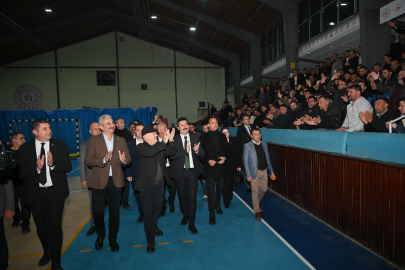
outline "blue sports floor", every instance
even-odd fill
[[[65,269],[222,269],[377,269],[397,269],[385,261],[345,237],[318,220],[269,190],[261,203],[264,209],[262,222],[255,220],[251,208],[251,195],[246,193],[246,186],[242,184],[235,187],[235,194],[229,209],[223,207],[224,215],[216,215],[216,225],[212,226],[208,224],[208,201],[202,198],[201,186],[198,193],[196,226],[199,231],[197,235],[191,234],[187,227],[180,224],[183,215],[180,213],[177,196],[175,203],[175,213],[170,213],[168,208],[166,215],[158,220],[158,226],[165,235],[156,238],[156,253],[146,253],[146,242],[143,225],[136,222],[138,216],[135,198],[130,195],[131,210],[121,208],[120,227],[117,241],[121,249],[114,253],[108,250],[108,238],[105,239],[103,249],[96,251],[94,245],[97,235],[85,236],[91,222],[87,223],[63,254],[61,263]],[[73,169],[69,176],[78,176],[77,162],[72,159]],[[108,225],[108,210],[106,209],[106,225]]]

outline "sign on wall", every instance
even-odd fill
[[[380,8],[380,24],[384,23],[397,17],[405,13],[405,0],[396,0]]]
[[[42,93],[38,88],[34,86],[29,84],[25,84],[17,88],[14,95],[14,99],[16,103],[20,108],[29,110],[38,108],[42,103],[43,101],[43,97]]]

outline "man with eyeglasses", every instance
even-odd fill
[[[22,230],[22,234],[27,234],[31,231],[30,228],[30,223],[31,211],[28,205],[23,202],[22,193],[23,182],[22,179],[19,179],[19,168],[17,158],[18,152],[21,145],[25,143],[25,137],[22,133],[17,131],[10,134],[12,146],[8,150],[10,154],[10,166],[11,178],[13,182],[15,203],[15,214],[13,218],[14,220],[11,227],[15,228],[21,226]]]

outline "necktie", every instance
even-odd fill
[[[189,155],[188,153],[185,157],[185,169],[188,170],[190,169],[190,164]],[[184,136],[184,149],[187,150],[187,136]]]
[[[249,132],[249,136],[251,133],[251,129],[252,128],[248,127]]]
[[[44,159],[44,164],[42,170],[41,168],[40,177],[40,182],[43,186],[47,182],[46,175],[46,156]],[[44,147],[45,143],[41,143],[41,150],[40,157],[43,158],[41,157],[45,156],[45,151]]]

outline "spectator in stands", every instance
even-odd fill
[[[345,72],[343,78],[343,80],[347,83],[345,84],[349,84],[351,80],[351,73]]]
[[[251,141],[251,132],[255,127],[254,125],[250,124],[250,118],[245,115],[243,118],[243,125],[239,126],[238,130],[237,131],[236,138],[243,155],[243,148],[244,144]]]
[[[156,124],[156,125],[162,122],[163,116],[161,115],[155,115],[154,120],[152,123],[152,124]]]
[[[287,106],[283,104],[281,105],[280,106],[280,115],[276,118],[275,118],[271,115],[270,114],[270,119],[273,123],[274,124],[274,128],[281,129],[289,129],[289,121],[291,112],[289,111]]]
[[[135,137],[136,124],[132,122],[130,123],[129,124],[129,131],[131,134],[133,139],[135,139],[136,135]]]
[[[399,78],[398,77],[399,72],[402,68],[398,60],[397,59],[393,59],[391,62],[392,76],[395,79]]]
[[[399,33],[399,41],[393,46],[392,51],[390,49],[390,53],[396,58],[400,58],[402,50],[404,50],[405,48],[405,29],[402,28],[397,26],[395,22],[396,21],[387,21],[388,25],[398,33]]]
[[[303,76],[299,73],[299,69],[295,69],[297,70],[294,70],[293,75],[290,79],[290,87],[294,89],[295,86],[301,85],[305,85],[305,80]]]
[[[374,72],[371,73],[371,77],[374,79],[378,90],[383,93],[389,93],[390,106],[389,106],[393,111],[397,112],[399,111],[398,102],[399,98],[405,96],[405,89],[403,79],[404,81],[405,75],[405,70],[403,70],[399,72],[398,81],[398,85],[394,85],[390,86],[384,85],[379,79],[379,75]]]
[[[318,129],[331,129],[336,130],[340,126],[342,115],[343,115],[341,109],[327,97],[322,97],[318,99],[320,111],[320,115],[316,117],[308,117],[304,120],[307,125],[315,126]]]
[[[280,110],[275,106],[271,106],[271,107],[268,114],[267,113],[267,118],[270,119],[274,119],[278,117],[280,114]],[[270,120],[269,121],[269,125],[268,123],[267,128],[274,128],[274,125],[272,121]]]
[[[392,57],[391,54],[386,54],[383,59],[385,64],[384,63],[383,69],[388,68],[392,67],[391,66],[391,61]]]
[[[359,58],[358,62],[361,66],[362,64],[362,51],[361,46],[360,44],[357,50],[357,53]]]
[[[268,125],[269,121],[269,119],[267,119],[267,111],[268,111],[267,107],[263,106],[261,108],[260,115],[257,116],[253,124],[256,127],[263,128]]]
[[[209,130],[208,123],[207,122],[202,125],[203,131],[205,133],[207,133]]]
[[[392,76],[392,71],[390,67],[386,68],[383,68],[382,72],[383,84],[386,86],[394,86],[396,85],[396,81],[395,80]]]
[[[270,103],[270,97],[265,90],[264,87],[260,87],[260,94],[258,98],[259,103],[261,106],[265,106],[267,107]]]
[[[359,79],[361,79],[365,82],[367,82],[367,73],[368,71],[366,66],[361,66],[359,69],[359,77],[360,75]]]
[[[347,107],[347,114],[342,126],[337,131],[344,131],[353,132],[364,131],[364,123],[361,121],[359,113],[367,111],[373,112],[373,109],[371,105],[365,98],[361,96],[361,88],[357,84],[353,86],[349,87],[349,91],[348,95],[350,103]]]
[[[386,97],[382,97],[377,99],[374,105],[374,114],[368,111],[364,112],[360,112],[359,115],[361,119],[364,124],[364,130],[367,132],[389,132],[385,125],[385,123],[394,119],[397,117],[397,114],[389,108],[389,101]]]
[[[343,99],[341,98],[348,95],[348,92],[346,83],[344,80],[340,80],[338,86],[337,85],[338,90],[332,87],[333,81],[339,77],[339,73],[335,73],[332,77],[332,78],[329,82],[327,88],[327,90],[333,94],[333,100],[334,100],[337,107],[338,107],[346,114],[347,105]]]
[[[153,129],[157,130],[157,128],[158,124],[156,123],[152,123],[151,126]]]
[[[221,122],[227,121],[226,120],[228,116],[228,112],[231,111],[233,111],[229,108],[229,104],[226,102],[225,101],[222,105],[222,109],[219,112],[219,117]]]
[[[361,81],[357,84],[361,87],[362,92],[361,94],[364,98],[369,99],[367,98],[372,98],[374,94],[373,93],[372,89],[369,87],[367,85],[365,81]]]
[[[242,112],[240,108],[237,109],[237,114],[235,115],[235,119],[233,123],[234,126],[237,127],[241,125],[242,125]]]
[[[296,126],[293,124],[296,120],[301,118],[302,116],[303,118],[303,110],[298,107],[298,103],[296,101],[292,101],[290,104],[291,111],[289,119],[289,128],[292,129],[296,129]]]
[[[332,68],[332,63],[330,58],[326,58],[324,70],[324,73],[325,75],[330,77],[331,76]]]
[[[349,86],[352,85],[357,85],[359,81],[359,74],[355,72],[351,74],[351,80],[350,78],[351,82],[350,81]]]
[[[304,79],[304,81],[309,78],[309,76],[308,72],[306,68],[304,68],[303,71],[302,76]]]
[[[268,87],[266,88],[267,94],[269,98],[269,104],[273,104],[274,100],[275,93],[275,89],[274,85],[272,89],[270,86],[266,86]]]
[[[281,80],[280,85],[281,89],[282,89],[284,90],[286,86],[288,89],[288,85],[287,78],[288,77],[284,76],[282,78],[282,82]]]
[[[392,123],[392,132],[395,133],[400,133],[405,134],[405,118],[402,119],[395,123]],[[402,116],[405,115],[405,96],[404,96],[399,99],[399,110]],[[387,121],[386,124],[387,130],[388,128],[389,124]]]
[[[134,119],[133,122],[136,126],[137,125],[141,123],[140,122],[138,119]]]
[[[382,68],[381,64],[377,63],[373,65],[373,71],[378,74],[381,74],[382,72]]]
[[[211,116],[215,116],[215,115],[217,111],[217,110],[214,105],[215,104],[211,104],[211,109],[210,114]]]
[[[225,122],[224,125],[225,126],[234,126],[233,121],[234,123],[235,117],[235,116],[233,112],[229,111],[228,113],[228,117]]]

